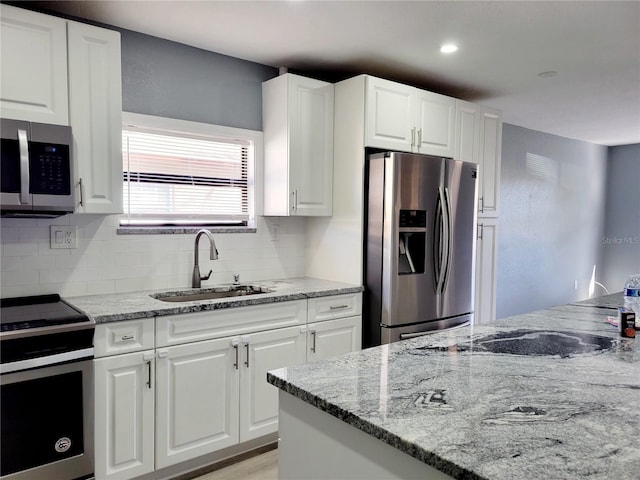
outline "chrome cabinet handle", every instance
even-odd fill
[[[151,381],[152,373],[151,360],[149,360],[148,362],[147,360],[148,376],[147,385],[150,390],[152,387]]]
[[[79,191],[80,195],[79,206],[84,206],[84,204],[83,197],[84,199],[83,191],[83,187],[82,178],[80,178],[79,181]]]
[[[484,197],[482,196],[480,197],[479,198],[479,205],[480,203],[479,211],[480,213],[484,213]]]
[[[479,223],[478,225],[477,234],[477,238],[479,239],[483,239],[483,223]]]
[[[235,361],[233,365],[233,366],[237,371],[239,367],[239,340],[235,337],[232,341],[232,345],[234,349],[235,353]]]
[[[334,310],[348,308],[348,306],[347,304],[343,304],[341,305],[333,305],[329,307],[331,309],[329,310]]]
[[[248,369],[250,365],[250,358],[249,360],[250,351],[249,347],[250,341],[250,336],[244,336],[241,338],[241,342],[243,343],[246,350],[246,359],[244,363],[244,364]]]
[[[236,370],[239,368],[239,351],[238,346],[237,344],[233,346],[233,347],[235,351],[235,361],[233,365]]]
[[[152,362],[156,355],[155,352],[144,352],[142,358],[142,360],[146,363],[147,367],[147,374],[148,376],[146,384],[149,389],[153,388],[152,387]],[[166,356],[167,351],[164,351],[165,355]]]
[[[418,137],[417,146],[418,150],[420,149],[422,141],[422,129],[418,129]]]
[[[416,129],[414,126],[411,130],[411,146],[414,147],[415,145],[415,137]]]
[[[30,181],[29,172],[29,153],[27,133],[26,130],[18,129],[18,138],[20,154],[20,176],[21,180],[20,195],[20,204],[29,204],[29,185]]]
[[[316,353],[316,332],[315,327],[311,327],[309,331],[310,331],[311,336],[312,340],[312,345],[310,349],[312,353]]]

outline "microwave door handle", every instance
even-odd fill
[[[26,130],[18,129],[18,137],[20,156],[20,177],[21,181],[20,196],[20,204],[29,204],[29,151],[27,134]]]

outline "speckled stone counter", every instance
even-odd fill
[[[93,317],[96,323],[103,323],[166,315],[196,312],[201,311],[255,305],[358,292],[364,290],[361,286],[305,277],[250,282],[250,284],[270,291],[266,293],[210,300],[202,300],[174,303],[162,301],[153,296],[167,294],[171,296],[209,291],[222,286],[218,285],[206,286],[200,289],[166,289],[162,290],[86,296],[66,297],[69,302]]]
[[[619,338],[616,328],[604,322],[607,315],[615,315],[615,307],[622,304],[621,293],[586,302],[552,308],[508,318],[485,325],[461,328],[353,353],[323,361],[276,370],[268,374],[268,381],[286,392],[372,436],[455,478],[500,480],[523,479],[579,479],[636,480],[640,478],[640,339]]]

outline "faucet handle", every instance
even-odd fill
[[[210,277],[212,273],[212,270],[210,270],[208,274],[204,276],[201,276],[201,280],[208,280]]]
[[[235,285],[239,285],[240,283],[240,274],[237,274],[237,273],[233,275],[234,279],[233,284]]]

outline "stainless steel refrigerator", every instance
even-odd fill
[[[477,164],[432,156],[395,152],[369,154],[367,160],[365,221],[365,248],[364,277],[366,282],[363,331],[363,346],[379,345],[469,323],[473,321],[474,299],[474,273],[475,253]]]

